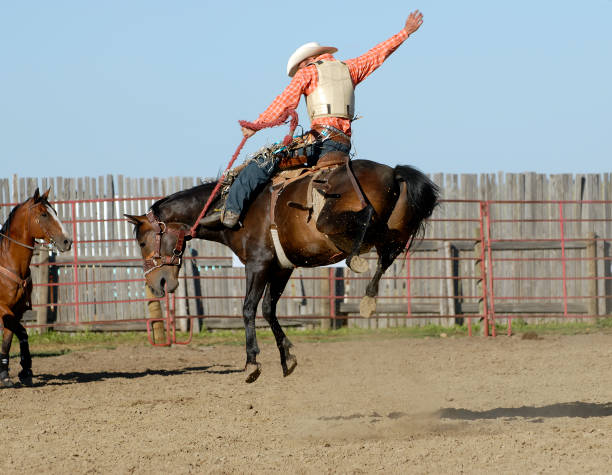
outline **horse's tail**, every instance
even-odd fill
[[[388,223],[390,228],[395,228],[399,227],[401,231],[407,231],[410,235],[410,245],[413,241],[415,236],[420,235],[424,233],[426,219],[429,218],[438,204],[439,190],[438,186],[420,171],[410,166],[404,165],[397,165],[394,170],[394,177],[400,188],[400,194]]]

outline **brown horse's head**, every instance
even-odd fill
[[[41,195],[37,187],[33,196],[25,202],[25,209],[27,209],[27,215],[29,232],[34,239],[41,239],[55,246],[61,253],[70,250],[73,241],[69,238],[63,225],[58,218],[57,213],[48,201],[50,187],[45,193]]]
[[[163,297],[165,294],[164,285],[170,294],[175,291],[179,284],[178,275],[180,270],[181,256],[174,254],[179,237],[162,223],[162,233],[158,232],[149,221],[146,216],[135,216],[126,214],[125,216],[130,223],[134,225],[135,236],[140,248],[144,262],[145,281],[156,297]]]

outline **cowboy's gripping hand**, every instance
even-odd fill
[[[418,10],[413,11],[415,12],[411,12],[405,24],[405,29],[409,36],[410,35],[420,28],[423,22],[423,14]]]

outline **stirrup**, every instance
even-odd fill
[[[240,215],[232,211],[228,210],[224,210],[222,213],[222,217],[221,221],[223,225],[229,228],[234,228],[239,222]]]

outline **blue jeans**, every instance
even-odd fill
[[[250,199],[253,194],[261,190],[274,174],[277,170],[281,157],[273,157],[267,160],[262,156],[258,156],[251,161],[238,175],[232,184],[228,193],[225,204],[225,209],[240,215],[245,205]]]
[[[250,201],[265,185],[278,170],[278,165],[282,157],[280,156],[266,159],[262,156],[258,156],[253,159],[239,174],[231,186],[226,199],[225,205],[225,209],[240,215],[242,212],[246,203]],[[332,140],[327,140],[323,142],[316,142],[304,148],[304,153],[307,158],[307,162],[308,166],[315,166],[318,160],[326,154],[333,151],[339,151],[348,154],[351,146],[338,143]]]

